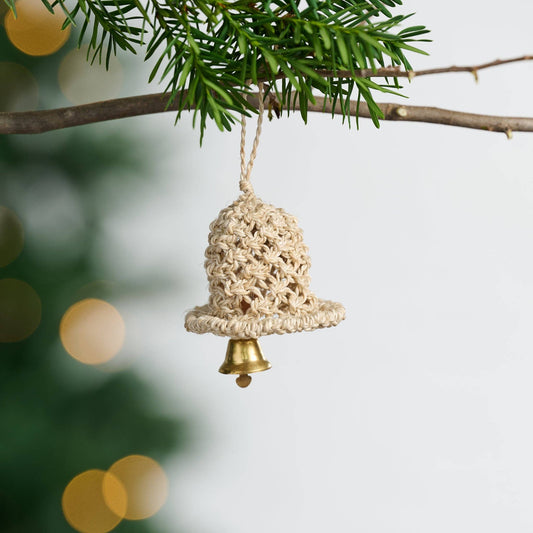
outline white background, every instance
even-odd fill
[[[129,346],[139,355],[135,364],[140,374],[159,387],[166,400],[165,410],[194,418],[194,454],[165,464],[172,485],[170,499],[159,518],[172,529],[177,522],[193,533],[312,533],[356,531],[367,533],[531,532],[533,528],[533,250],[533,175],[531,164],[533,134],[515,134],[511,142],[502,134],[424,124],[384,123],[379,131],[363,119],[360,132],[324,115],[312,115],[306,127],[297,114],[265,125],[252,180],[259,197],[298,216],[312,259],[312,288],[319,297],[343,302],[348,316],[339,327],[316,332],[263,338],[260,344],[274,368],[255,377],[248,390],[237,389],[233,378],[217,374],[227,346],[224,338],[186,333],[182,323],[187,309],[207,302],[207,284],[202,260],[210,221],[238,195],[238,127],[230,135],[209,127],[202,149],[186,115],[175,129],[171,114],[125,120],[122,125],[159,141],[161,158],[131,208],[125,192],[123,209],[108,217],[102,255],[123,278],[149,275],[174,280],[162,296],[125,303]],[[411,23],[426,25],[432,30],[428,58],[411,56],[414,68],[479,63],[533,52],[533,2],[522,2],[406,0],[401,12],[417,12]],[[533,116],[533,64],[524,63],[481,71],[478,85],[470,74],[450,74],[416,79],[404,88],[410,103],[491,114]]]

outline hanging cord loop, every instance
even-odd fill
[[[248,194],[253,194],[253,188],[250,181],[251,173],[256,156],[261,132],[264,112],[263,89],[263,82],[258,82],[258,97],[259,103],[258,108],[259,112],[258,114],[256,132],[251,151],[248,163],[246,164],[245,144],[246,142],[246,120],[244,115],[241,115],[241,137],[240,150],[241,170],[239,186],[241,191]]]

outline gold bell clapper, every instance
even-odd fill
[[[246,388],[251,382],[252,378],[248,374],[267,370],[271,368],[271,364],[264,357],[257,339],[229,339],[225,360],[218,371],[223,374],[238,374],[236,381],[237,385],[242,388]]]

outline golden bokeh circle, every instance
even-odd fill
[[[23,249],[24,241],[24,233],[22,223],[13,211],[4,206],[0,206],[0,267],[6,266],[17,258]],[[1,64],[0,62],[0,75],[1,73]],[[0,83],[0,93],[2,91]]]
[[[102,364],[111,360],[122,348],[125,338],[125,324],[118,310],[112,305],[106,301],[94,298],[88,298],[80,301],[71,306],[64,314],[60,323],[60,339],[65,349],[72,357],[85,364],[94,365]]]
[[[113,530],[123,519],[127,508],[127,493],[121,482],[114,476],[102,470],[93,469],[84,472],[72,479],[63,492],[62,501],[63,513],[68,523],[77,531],[81,533],[106,533]],[[107,501],[112,502],[112,509],[107,505]],[[107,495],[104,500],[104,487]]]
[[[22,280],[8,278],[0,280],[0,342],[8,343],[21,341],[27,338],[36,330],[40,323],[42,308],[40,298],[31,286]]]
[[[71,50],[62,60],[58,72],[58,80],[62,92],[71,103],[78,105],[115,98],[119,94],[123,81],[123,69],[118,59],[112,55],[109,59],[109,64],[107,69],[105,62],[99,63],[98,59],[91,63],[88,59],[92,58],[94,51],[89,51],[88,45],[84,45],[77,49]]]
[[[4,23],[7,35],[12,44],[24,53],[33,56],[44,56],[52,54],[59,50],[67,41],[70,35],[70,26],[63,30],[61,29],[66,18],[61,8],[57,7],[52,14],[46,7],[41,0],[19,0],[15,3],[17,15],[16,19],[11,9],[5,16]]]
[[[109,474],[116,477],[123,485],[127,494],[127,509],[124,517],[129,520],[139,520],[147,518],[158,512],[168,498],[168,480],[164,471],[156,461],[148,457],[140,455],[130,455],[114,463],[109,470]],[[109,507],[116,512],[112,499],[108,497],[104,484],[104,497]]]

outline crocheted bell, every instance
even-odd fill
[[[261,336],[306,331],[334,326],[345,318],[345,310],[341,304],[317,298],[310,289],[310,257],[296,218],[283,210],[263,202],[254,193],[249,181],[249,176],[253,162],[253,150],[247,173],[241,162],[241,194],[237,200],[221,211],[217,219],[211,223],[205,262],[210,294],[207,305],[194,308],[186,315],[185,326],[188,331],[201,334],[206,333],[230,337],[226,359],[219,372],[239,375],[236,382],[243,388],[252,381],[248,374],[269,369],[271,364],[264,360],[257,339]]]

